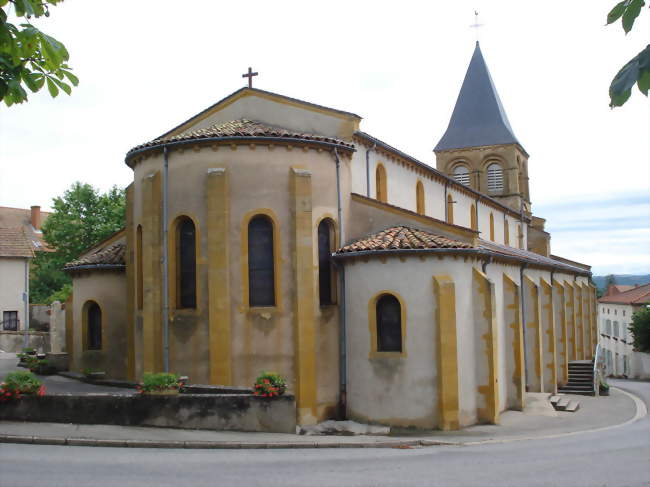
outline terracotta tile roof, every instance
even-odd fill
[[[0,257],[15,257],[30,258],[34,256],[31,244],[22,227],[16,228],[0,228]]]
[[[551,266],[565,269],[571,272],[583,274],[589,273],[589,271],[583,267],[579,267],[568,263],[564,260],[558,260],[529,251],[495,243],[490,241],[479,239],[479,249],[486,250],[498,255],[515,258],[526,261],[530,263],[545,266]]]
[[[432,234],[426,231],[411,228],[403,226],[396,226],[371,235],[351,243],[343,247],[337,251],[338,254],[358,252],[399,250],[426,249],[440,249],[445,248],[449,249],[472,248],[470,244],[454,240],[441,236]]]
[[[87,254],[74,261],[67,263],[63,269],[67,271],[89,269],[98,269],[103,268],[108,269],[125,268],[125,258],[126,244],[123,242],[119,242],[90,254]]]
[[[635,288],[635,286],[631,285],[623,285],[611,284],[607,290],[603,297],[613,296],[618,294]]]
[[[650,283],[641,286],[635,287],[629,290],[613,295],[601,297],[598,301],[602,303],[621,304],[644,304],[650,302]]]
[[[354,148],[354,145],[339,139],[289,130],[284,128],[271,126],[257,121],[253,121],[245,119],[241,119],[222,123],[217,123],[205,128],[190,130],[181,133],[170,137],[160,137],[144,144],[139,145],[130,150],[129,153],[133,152],[137,150],[167,142],[198,140],[209,138],[221,137],[266,138],[264,137],[316,141],[329,143],[351,148]]]
[[[24,230],[33,250],[38,251],[53,251],[53,249],[49,248],[43,238],[43,234],[32,227],[31,222],[31,210],[18,208],[4,207],[0,207],[0,227],[7,228],[15,228],[22,227]],[[41,226],[52,212],[40,211]]]

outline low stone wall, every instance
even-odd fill
[[[2,330],[0,333],[0,350],[5,352],[16,353],[21,351],[24,346],[24,331],[6,331]],[[28,346],[33,348],[40,352],[46,352],[50,350],[50,337],[48,332],[38,332],[30,331],[28,334]]]
[[[184,394],[176,396],[158,396],[82,395],[54,394],[41,397],[26,397],[2,405],[0,409],[0,420],[118,425],[129,426],[146,426],[231,431],[295,433],[296,423],[295,396],[287,395],[271,399],[248,395],[206,395]]]
[[[50,306],[45,304],[30,304],[29,311],[30,316],[29,323],[29,327],[37,331],[49,331],[50,323]]]
[[[634,351],[636,352],[632,352],[630,359],[630,378],[637,379],[650,379],[650,353],[640,352]]]

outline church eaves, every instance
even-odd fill
[[[478,42],[477,42],[448,127],[445,133],[436,146],[434,151],[441,151],[474,147],[509,144],[516,144],[521,145],[515,136],[508,120],[484,59]]]

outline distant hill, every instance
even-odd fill
[[[646,284],[650,282],[650,273],[645,275],[614,275],[615,283],[621,285],[641,285]],[[605,292],[604,288],[607,276],[603,275],[604,276],[593,276],[594,283],[601,292]]]

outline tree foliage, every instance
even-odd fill
[[[44,239],[55,252],[39,252],[33,263],[30,294],[32,302],[48,303],[57,300],[65,299],[71,290],[69,276],[62,271],[64,265],[80,256],[84,251],[123,227],[125,223],[125,191],[114,187],[103,194],[90,185],[76,182],[63,195],[53,200],[53,212],[44,223],[42,228]]]
[[[41,31],[31,23],[29,19],[49,16],[49,6],[58,4],[63,0],[0,0],[0,100],[4,100],[7,106],[28,101],[26,88],[33,92],[38,92],[46,85],[51,96],[56,97],[61,90],[70,95],[71,85],[77,86],[78,80],[68,65],[69,53],[61,42]],[[12,6],[14,16],[26,22],[16,25],[8,21]]]
[[[633,337],[634,350],[645,352],[650,352],[650,308],[643,308],[633,314],[631,323],[629,329]]]
[[[609,89],[610,101],[610,107],[622,106],[628,100],[631,95],[631,91],[635,84],[646,97],[650,88],[650,44],[622,67],[612,81]],[[626,34],[630,32],[634,25],[635,21],[645,5],[645,0],[622,0],[610,11],[607,17],[607,25],[611,24],[621,19],[622,27]]]

